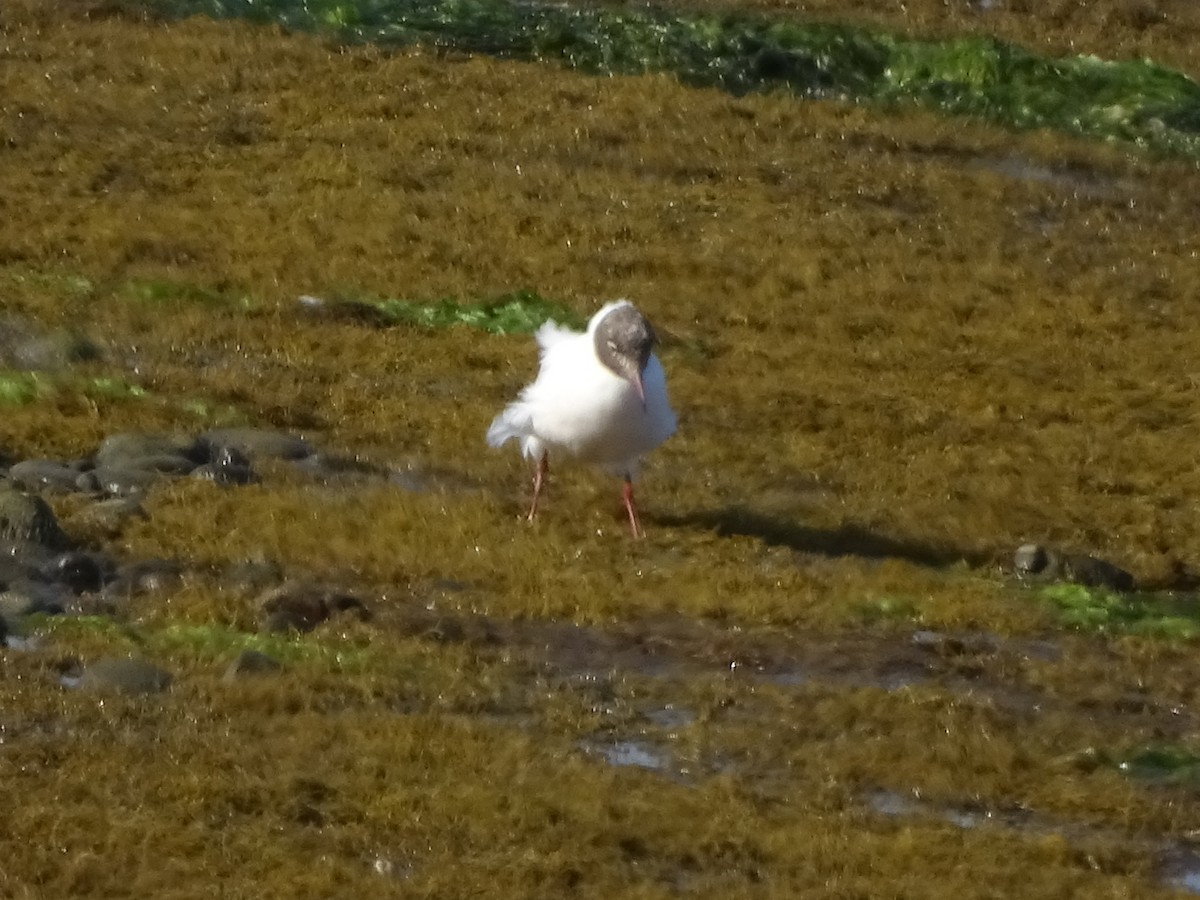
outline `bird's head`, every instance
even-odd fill
[[[610,309],[597,324],[594,331],[594,343],[597,357],[604,366],[633,385],[644,405],[645,397],[643,374],[656,342],[656,336],[653,328],[648,321],[632,304],[625,302]]]

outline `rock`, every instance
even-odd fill
[[[46,459],[32,459],[16,463],[9,470],[8,478],[15,485],[25,490],[36,491],[72,492],[78,489],[76,483],[79,472],[57,461]]]
[[[292,582],[267,591],[259,600],[263,630],[270,632],[296,631],[307,632],[338,613],[352,611],[361,620],[368,618],[366,606],[360,599],[336,589],[308,582]]]
[[[1083,554],[1070,554],[1064,556],[1062,562],[1063,577],[1067,580],[1089,587],[1101,587],[1120,592],[1131,591],[1135,586],[1135,580],[1132,574],[1104,560]]]
[[[310,444],[303,439],[283,432],[253,427],[233,427],[208,430],[200,436],[200,441],[208,447],[210,458],[215,460],[222,449],[234,450],[251,461],[266,459],[296,460],[306,458],[314,452]]]
[[[72,331],[61,329],[49,329],[34,321],[21,316],[9,314],[0,316],[0,367],[21,370],[50,371],[60,370],[75,363],[97,359],[102,355],[99,346],[85,336]]]
[[[52,550],[67,549],[71,542],[60,527],[50,507],[39,497],[27,495],[8,485],[0,485],[0,540],[16,543],[28,542]]]
[[[79,511],[71,520],[73,524],[83,528],[96,530],[110,537],[116,536],[132,518],[149,519],[138,495],[130,497],[115,497],[98,501]]]
[[[1027,543],[1018,548],[1014,557],[1014,567],[1019,577],[1026,578],[1036,577],[1053,578],[1057,576],[1059,569],[1059,562],[1058,555],[1039,544]]]
[[[79,687],[86,690],[109,691],[129,695],[158,693],[168,689],[173,677],[163,669],[145,660],[121,657],[101,659],[85,667],[79,681]]]
[[[24,581],[9,585],[8,589],[0,593],[0,617],[10,621],[15,621],[27,615],[37,614],[52,615],[64,614],[69,596],[62,586],[51,585],[30,581]]]
[[[199,467],[192,472],[193,477],[211,481],[221,486],[241,485],[256,483],[259,479],[252,470],[246,457],[239,451],[230,447],[218,447],[214,458],[211,462]]]
[[[1018,548],[1014,557],[1014,567],[1019,577],[1042,581],[1063,580],[1089,587],[1100,587],[1120,591],[1130,591],[1135,587],[1135,580],[1132,574],[1104,560],[1084,554],[1062,554],[1038,544],[1028,543]]]
[[[266,654],[252,649],[243,649],[227,668],[223,676],[224,681],[234,681],[249,676],[259,676],[280,671],[282,667],[280,663]]]
[[[132,457],[120,467],[115,465],[110,468],[122,468],[130,470],[158,473],[166,475],[186,475],[195,470],[198,465],[194,460],[186,456],[171,454],[156,454],[140,457]]]
[[[384,328],[393,323],[386,313],[376,305],[360,301],[345,300],[329,301],[310,295],[301,295],[296,299],[301,311],[307,316],[324,321],[337,322],[344,322],[378,328]]]
[[[178,474],[187,472],[208,460],[207,447],[197,440],[182,435],[158,433],[131,433],[114,434],[105,439],[95,454],[94,465],[96,469],[128,469],[167,472]]]
[[[139,497],[145,493],[153,483],[163,476],[155,470],[124,467],[106,467],[78,475],[77,484],[80,491],[126,498]]]
[[[43,571],[47,578],[65,586],[76,595],[100,590],[104,583],[113,577],[115,566],[110,559],[92,553],[73,551],[58,555]]]
[[[169,590],[177,586],[182,578],[183,568],[179,563],[164,559],[149,559],[121,566],[113,577],[105,586],[103,592],[106,599],[115,602],[124,601],[143,594]]]
[[[0,540],[0,583],[9,584],[38,576],[42,567],[47,564],[54,555],[54,551],[33,542]]]

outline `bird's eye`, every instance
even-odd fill
[[[617,352],[618,348],[616,342],[612,340],[609,340],[606,342],[609,349],[614,352]]]

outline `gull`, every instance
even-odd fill
[[[534,335],[541,351],[538,376],[493,421],[486,435],[489,446],[498,447],[516,438],[525,457],[536,460],[532,502],[526,519],[535,519],[540,495],[548,473],[550,449],[560,450],[624,478],[622,499],[634,538],[643,536],[632,487],[643,456],[661,444],[676,431],[676,419],[668,401],[664,371],[652,350],[657,338],[651,325],[628,299],[607,304],[592,316],[583,334],[548,320]]]

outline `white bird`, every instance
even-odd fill
[[[668,400],[664,370],[652,351],[656,338],[652,326],[630,301],[621,300],[604,305],[590,320],[584,334],[549,321],[534,334],[540,349],[540,368],[536,379],[494,419],[487,433],[487,443],[495,448],[516,437],[524,456],[536,460],[532,501],[527,517],[530,521],[536,516],[540,494],[548,473],[549,448],[565,451],[586,462],[597,464],[624,479],[622,498],[634,537],[643,536],[634,500],[633,483],[642,457],[675,433],[676,419]]]

